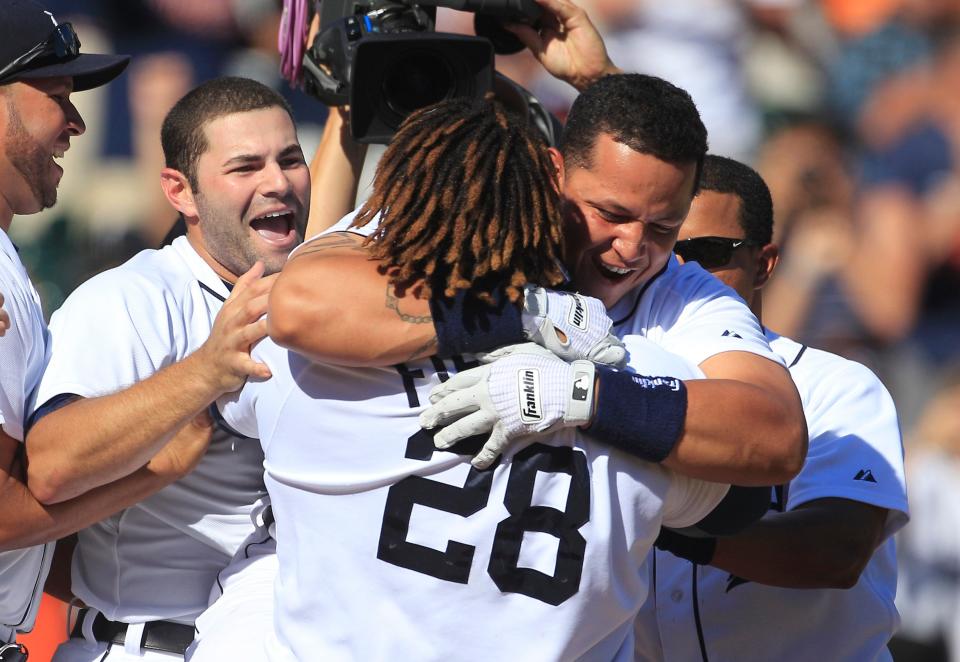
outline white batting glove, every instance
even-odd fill
[[[528,339],[548,349],[562,359],[572,361],[583,359],[616,367],[623,367],[626,360],[626,350],[622,342],[610,332],[613,323],[601,301],[575,293],[559,292],[528,284],[524,289],[524,306],[521,316],[525,334]]]
[[[567,363],[534,344],[514,346],[499,360],[457,374],[444,383],[434,388],[430,395],[432,405],[420,414],[421,427],[428,429],[446,426],[434,436],[436,448],[445,449],[470,436],[489,434],[488,440],[471,462],[477,469],[486,469],[515,439],[561,427],[586,425],[592,417],[595,370],[593,362],[582,360]]]

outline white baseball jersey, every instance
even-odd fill
[[[649,281],[626,295],[607,312],[614,321],[613,331],[629,346],[630,336],[641,336],[697,365],[717,354],[730,351],[742,351],[757,354],[782,365],[783,359],[770,348],[759,322],[739,296],[732,290],[695,263],[680,264],[672,254],[666,267]],[[637,372],[645,372],[643,365],[637,365]]]
[[[696,523],[718,504],[728,487],[677,476],[662,466],[644,463],[567,429],[517,450],[486,472],[473,469],[467,461],[480,445],[457,449],[461,454],[434,450],[431,434],[419,428],[418,419],[431,388],[470,364],[461,359],[442,361],[435,358],[376,370],[317,365],[264,340],[254,351],[255,358],[270,365],[273,377],[222,399],[224,421],[243,435],[260,438],[266,457],[266,480],[275,513],[279,575],[276,587],[275,635],[268,638],[267,649],[271,660],[394,660],[399,650],[409,659],[628,660],[632,655],[632,620],[648,591],[640,567],[662,523]],[[658,371],[685,377],[701,376],[697,369],[672,357],[662,361]],[[656,362],[663,351],[638,339],[633,350]]]
[[[27,403],[43,372],[47,332],[39,298],[14,247],[6,233],[0,230],[0,290],[5,298],[3,306],[10,319],[11,327],[0,340],[0,424],[7,435],[22,443],[24,436],[24,425]],[[12,641],[14,630],[29,631],[32,627],[53,551],[53,543],[0,553],[0,641]]]
[[[250,512],[264,494],[262,453],[258,445],[218,431],[203,459],[192,473],[140,503],[80,532],[73,564],[73,591],[84,603],[99,610],[109,619],[130,622],[167,619],[191,623],[207,604],[211,584],[253,528]],[[121,266],[93,277],[70,295],[51,320],[51,358],[38,390],[39,405],[62,393],[93,397],[116,392],[189,355],[208,338],[215,318],[229,292],[226,286],[183,236],[164,249],[143,251]]]
[[[694,565],[667,552],[656,551],[648,565],[653,589],[637,620],[637,659],[677,661],[706,660],[713,662],[753,660],[831,660],[855,662],[891,659],[886,646],[899,621],[894,604],[896,585],[895,543],[891,536],[908,521],[901,440],[894,402],[880,381],[862,365],[767,332],[772,346],[788,365],[800,393],[809,431],[809,451],[803,470],[785,488],[774,490],[772,510],[787,511],[812,500],[831,497],[848,499],[888,509],[883,542],[852,589],[784,589],[745,581],[717,568]]]

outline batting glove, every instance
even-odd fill
[[[536,345],[526,344],[503,350],[503,357],[491,363],[459,373],[444,383],[434,388],[430,395],[432,405],[419,415],[421,427],[429,429],[445,425],[434,437],[436,448],[445,449],[470,436],[489,434],[488,440],[471,462],[477,469],[486,469],[516,439],[560,427],[579,426],[589,423],[592,415],[595,374],[594,364],[583,359],[568,363]]]
[[[626,360],[626,350],[622,342],[610,332],[613,324],[602,302],[596,299],[578,294],[549,290],[528,284],[524,289],[524,306],[521,316],[525,334],[528,339],[549,350],[567,362],[582,359],[616,367],[623,367]]]

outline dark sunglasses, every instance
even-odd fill
[[[711,236],[706,236],[677,241],[674,247],[674,252],[682,258],[684,262],[698,262],[702,268],[709,270],[725,266],[729,263],[735,250],[743,246],[755,246],[759,243],[750,240]]]
[[[43,41],[37,44],[20,56],[0,69],[0,82],[22,71],[71,59],[79,55],[80,45],[79,39],[70,22],[68,22],[57,25],[52,33]]]

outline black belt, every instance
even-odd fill
[[[147,650],[161,651],[183,655],[188,647],[194,640],[195,630],[194,626],[161,620],[145,622],[140,647]],[[92,629],[95,640],[102,642],[110,642],[120,645],[124,644],[128,624],[108,620],[102,613],[98,613],[94,620]],[[88,609],[81,609],[78,613],[77,621],[71,633],[71,638],[83,638],[83,625]]]

